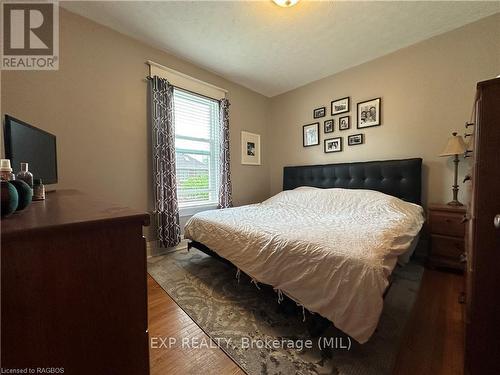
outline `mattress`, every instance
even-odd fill
[[[400,255],[405,253],[420,230],[424,221],[422,207],[379,192],[369,190],[298,188],[294,190],[282,192],[261,203],[233,208],[201,212],[193,216],[185,226],[185,238],[200,242],[236,266],[255,280],[272,286],[309,310],[319,314],[333,322],[335,326],[362,344],[374,333],[383,308],[383,295],[389,283],[388,279]]]

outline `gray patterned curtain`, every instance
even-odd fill
[[[232,207],[232,191],[230,171],[230,161],[229,138],[229,107],[230,103],[226,98],[220,100],[219,105],[219,109],[220,113],[219,117],[220,125],[220,147],[221,151],[220,160],[220,166],[221,180],[219,192],[219,200],[218,207],[223,208]]]
[[[153,170],[154,219],[156,220],[158,240],[161,247],[171,247],[177,245],[180,241],[180,230],[176,183],[175,150],[175,136],[173,112],[173,86],[169,84],[167,80],[155,76],[151,80],[150,88],[151,94],[151,103]]]

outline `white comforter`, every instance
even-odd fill
[[[383,307],[383,295],[388,283],[388,278],[397,261],[397,257],[408,249],[413,238],[418,234],[424,221],[422,207],[379,192],[364,190],[299,188],[294,190],[282,192],[259,204],[199,213],[190,219],[185,228],[185,237],[202,243],[237,266],[241,270],[259,282],[271,285],[308,309],[329,319],[340,329],[361,343],[366,342],[375,330]]]

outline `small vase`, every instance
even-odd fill
[[[1,218],[5,217],[13,213],[16,209],[18,205],[18,193],[15,187],[10,182],[2,180],[0,188],[1,200]]]
[[[16,211],[20,211],[26,208],[32,201],[33,191],[29,185],[25,182],[21,180],[15,180],[9,182],[16,188],[18,195],[18,203]]]

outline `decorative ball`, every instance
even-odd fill
[[[1,217],[7,216],[11,214],[16,210],[18,203],[18,196],[17,189],[10,182],[2,180],[0,188],[1,198]]]
[[[16,188],[18,195],[18,203],[16,211],[20,211],[24,209],[31,203],[33,195],[33,192],[29,185],[25,182],[21,180],[14,180],[9,182]]]

